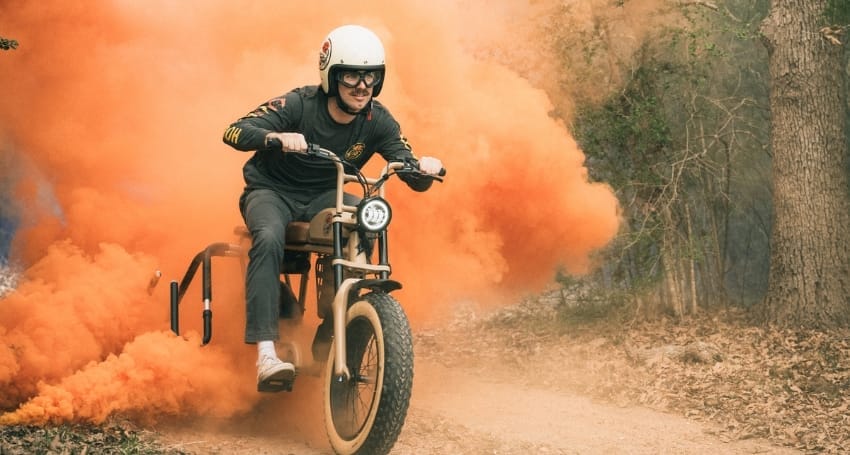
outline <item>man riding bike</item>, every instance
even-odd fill
[[[258,387],[273,381],[291,382],[295,376],[295,366],[279,359],[274,342],[280,339],[279,330],[280,269],[283,259],[286,225],[292,221],[308,221],[322,209],[334,206],[337,173],[332,163],[304,154],[308,143],[313,143],[335,152],[350,165],[361,168],[376,152],[389,162],[416,159],[397,122],[386,108],[375,99],[381,91],[386,75],[384,48],[379,38],[371,31],[359,25],[345,25],[331,31],[324,40],[319,55],[320,84],[301,87],[266,102],[228,127],[222,136],[225,143],[240,151],[256,151],[243,167],[245,188],[239,200],[240,210],[252,238],[246,277],[246,343],[256,343],[258,347]],[[419,167],[424,174],[437,175],[443,167],[439,158],[421,157]],[[434,180],[409,174],[402,177],[414,191],[426,191]],[[346,204],[356,205],[356,196],[346,194]]]

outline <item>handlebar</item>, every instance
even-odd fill
[[[297,151],[291,153],[301,153],[347,164],[344,160],[331,151],[322,147],[318,144],[312,143],[308,143],[307,150],[303,152]],[[441,177],[446,176],[446,169],[442,167],[436,175],[432,175],[421,172],[419,165],[417,160],[413,159],[404,161],[404,167],[400,169],[396,169],[396,173],[415,173],[420,175],[427,176],[439,181],[442,181]],[[282,143],[278,138],[273,137],[268,140],[267,145],[271,149],[283,151]]]

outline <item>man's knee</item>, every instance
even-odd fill
[[[273,250],[278,251],[282,251],[284,247],[285,236],[285,229],[281,226],[279,227],[270,227],[259,229],[252,231],[252,236],[253,248],[268,251]]]

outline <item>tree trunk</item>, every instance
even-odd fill
[[[774,223],[771,238],[771,252],[768,290],[763,306],[764,321],[781,325],[813,327],[846,326],[850,323],[850,206],[847,175],[846,110],[846,83],[843,68],[843,47],[824,34],[826,0],[772,0],[770,13],[761,27],[768,49],[771,90],[770,101],[772,125]]]
[[[680,318],[684,317],[685,310],[679,276],[680,262],[678,256],[678,250],[675,244],[675,234],[672,232],[674,224],[669,208],[665,206],[663,210],[665,221],[665,229],[662,240],[662,266],[664,271],[662,281],[666,284],[669,297],[669,303],[676,316]]]
[[[688,253],[688,264],[689,268],[688,272],[690,284],[690,314],[696,314],[698,310],[698,304],[695,267],[696,257],[694,240],[693,236],[690,210],[688,204],[685,204],[685,214],[687,223]]]

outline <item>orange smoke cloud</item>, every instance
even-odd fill
[[[151,297],[145,291],[152,272],[159,268],[167,279],[180,279],[193,255],[209,243],[230,240],[233,226],[241,223],[236,204],[242,186],[241,165],[248,157],[220,143],[225,126],[267,99],[300,85],[316,83],[317,46],[327,31],[342,23],[357,22],[373,28],[384,40],[388,56],[387,83],[381,98],[401,123],[417,154],[441,157],[449,171],[446,182],[421,195],[394,184],[389,194],[396,213],[392,242],[394,277],[406,285],[398,296],[416,322],[446,312],[459,299],[483,300],[537,290],[550,282],[558,265],[578,273],[589,269],[588,253],[605,245],[618,228],[616,199],[605,185],[588,183],[582,154],[562,124],[548,115],[553,106],[545,93],[507,67],[476,57],[464,19],[469,12],[446,0],[426,3],[369,1],[358,3],[358,14],[313,14],[305,21],[303,6],[268,0],[248,3],[213,1],[190,5],[156,1],[139,2],[101,1],[73,7],[59,1],[5,2],[0,6],[0,30],[22,43],[17,50],[0,55],[5,94],[0,99],[0,149],[28,164],[11,178],[23,210],[15,247],[16,257],[27,266],[18,289],[0,300],[0,408],[11,411],[0,418],[0,423],[39,423],[78,420],[98,422],[115,413],[148,419],[161,415],[233,415],[250,409],[260,398],[253,390],[253,348],[242,343],[241,273],[236,261],[215,263],[214,342],[200,349],[197,281],[182,304],[185,339],[167,333],[167,286],[160,285]],[[321,0],[311,12],[351,11],[349,3]],[[492,28],[503,16],[478,21]],[[48,190],[50,205],[38,199]]]
[[[234,412],[248,410],[252,404],[251,395],[255,393],[249,381],[244,381],[239,372],[220,368],[230,361],[230,355],[214,347],[205,348],[203,353],[199,352],[200,339],[194,334],[186,340],[160,332],[149,332],[141,335],[126,345],[120,355],[110,355],[98,363],[90,363],[77,373],[62,379],[56,384],[39,383],[37,396],[24,404],[16,412],[0,416],[0,424],[28,423],[33,424],[56,423],[79,420],[101,423],[114,412],[120,412],[125,416],[146,419],[151,415],[191,414],[216,417],[231,416]]]

